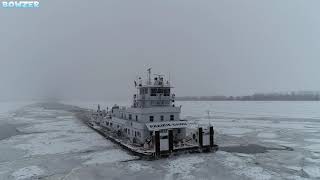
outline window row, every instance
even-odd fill
[[[151,88],[151,94],[149,95],[154,96],[156,96],[158,94],[163,94],[165,96],[170,96],[170,88]]]
[[[132,114],[128,114],[128,118],[129,120],[133,120],[133,116]],[[154,121],[154,116],[149,116],[149,121],[152,122]],[[170,121],[174,121],[175,119],[174,115],[170,115]],[[127,118],[126,114],[121,114],[121,118],[127,119],[125,118]],[[161,115],[160,117],[160,121],[164,121],[165,119],[164,120],[164,115]],[[138,121],[138,115],[135,115],[135,121]]]
[[[150,122],[154,122],[154,116],[149,116],[149,120]],[[174,121],[175,119],[174,120],[174,115],[170,115],[170,121]],[[160,121],[164,121],[164,117],[162,114],[160,117]]]
[[[120,117],[123,119],[127,119],[127,115],[123,113],[122,112]],[[134,119],[133,118],[132,114],[128,114],[128,119],[130,120]],[[135,115],[135,121],[138,121],[138,115]]]
[[[170,88],[151,88],[151,90],[150,95],[152,96],[156,96],[158,94],[163,94],[165,96],[170,96]],[[139,94],[142,95],[150,93],[148,92],[148,88],[140,88],[140,90]]]

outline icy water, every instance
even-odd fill
[[[77,119],[74,113],[78,108],[71,106],[65,106],[57,104],[32,104],[22,107],[22,104],[6,103],[0,103],[0,180],[15,179],[77,179],[81,180],[98,179],[229,179],[320,179],[320,102],[177,102],[183,106],[182,117],[199,123],[206,124],[210,122],[215,126],[216,134],[215,141],[221,148],[217,153],[195,154],[185,154],[155,161],[145,161],[129,154],[88,128]],[[99,102],[63,102],[86,108],[93,108]],[[100,103],[104,106],[114,104],[114,102]],[[118,102],[117,104],[125,105],[129,103]],[[206,113],[210,109],[210,119]]]

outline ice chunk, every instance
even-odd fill
[[[320,144],[314,144],[312,145],[306,146],[305,148],[311,151],[318,152],[320,152]]]
[[[25,167],[18,170],[13,173],[12,176],[17,180],[31,179],[35,179],[40,176],[44,174],[44,170],[43,170],[37,166],[27,166],[29,167]]]
[[[315,178],[319,178],[320,176],[320,167],[314,166],[306,166],[308,167],[304,167],[303,169],[310,177]]]
[[[303,167],[293,166],[289,166],[286,168],[291,169],[296,171],[300,171],[302,168]]]

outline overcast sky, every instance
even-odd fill
[[[154,73],[170,74],[177,96],[194,95],[243,95],[258,92],[266,92],[300,90],[320,90],[320,1],[316,0],[217,0],[111,0],[100,1],[79,0],[42,0],[39,9],[0,9],[0,88],[0,99],[12,99],[50,97],[65,99],[124,99],[131,98],[134,91],[133,80],[140,75],[146,75],[146,68],[152,67]]]

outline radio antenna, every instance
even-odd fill
[[[152,84],[151,83],[151,69],[153,68],[149,68],[147,69],[148,73],[148,85]]]

